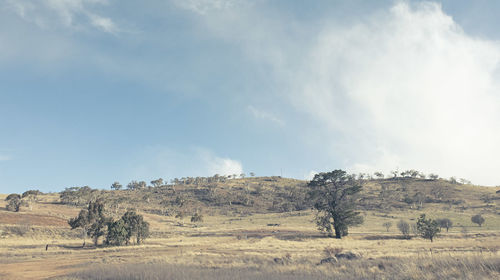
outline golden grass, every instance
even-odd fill
[[[114,265],[138,263],[170,265],[181,268],[214,269],[229,269],[229,273],[244,273],[246,268],[254,268],[271,273],[306,272],[319,276],[324,275],[346,276],[351,269],[357,268],[356,276],[379,279],[395,279],[399,277],[376,278],[371,276],[395,273],[402,273],[410,279],[437,279],[440,274],[443,279],[466,278],[474,274],[492,279],[500,277],[494,268],[479,266],[479,272],[472,266],[482,262],[488,264],[498,262],[500,246],[500,216],[493,211],[483,212],[486,222],[482,228],[471,223],[470,216],[481,212],[485,203],[478,199],[477,194],[460,194],[471,207],[462,210],[441,204],[428,203],[423,210],[409,209],[404,210],[368,211],[363,212],[365,223],[358,227],[350,228],[350,235],[341,240],[325,238],[315,229],[313,212],[309,210],[283,213],[266,213],[247,215],[209,215],[218,212],[203,208],[204,222],[191,223],[188,217],[181,219],[139,211],[151,225],[151,236],[144,245],[116,247],[81,248],[82,241],[79,237],[79,231],[71,231],[64,221],[76,215],[80,208],[54,203],[58,201],[57,194],[42,195],[40,202],[35,204],[31,212],[25,208],[19,213],[5,212],[5,195],[0,195],[0,279],[42,279],[67,275],[102,265]],[[433,218],[449,218],[455,223],[449,233],[443,232],[433,243],[419,238],[402,240],[395,224],[402,218],[413,224],[422,212]],[[361,260],[349,261],[343,260],[333,265],[318,265],[325,256],[324,250],[327,246],[343,251],[351,251],[362,255]],[[11,227],[29,227],[28,231],[21,237],[11,233]],[[234,188],[248,184],[245,180],[235,180],[226,188]],[[494,195],[494,189],[480,188],[481,192]],[[382,224],[388,221],[393,224],[388,233]],[[450,267],[446,274],[433,264]],[[477,187],[459,186],[465,190],[472,191]],[[374,185],[367,188],[367,192],[374,191],[378,187]],[[463,235],[461,226],[467,227],[467,234]],[[427,274],[423,268],[437,272]],[[45,251],[47,243],[50,247]]]

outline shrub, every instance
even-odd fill
[[[191,222],[202,222],[203,220],[203,216],[201,214],[197,213],[195,213],[191,218]]]
[[[15,212],[18,212],[20,209],[21,203],[21,199],[17,197],[16,197],[9,199],[7,206],[6,205],[7,210]]]
[[[444,219],[438,219],[436,220],[439,225],[440,229],[442,228],[446,228],[446,232],[450,231],[449,230],[453,225],[452,221],[451,220],[447,218],[442,218]]]
[[[383,223],[384,228],[385,227],[387,232],[389,232],[389,230],[392,225],[392,223],[390,222],[387,222]]]
[[[471,219],[472,222],[479,225],[481,228],[482,226],[482,225],[485,221],[485,219],[479,214],[472,216]]]
[[[405,238],[408,239],[410,238],[410,227],[409,223],[403,220],[400,220],[397,225],[398,228]]]

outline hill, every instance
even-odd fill
[[[489,279],[500,275],[495,269],[500,249],[500,195],[497,188],[460,184],[448,180],[407,178],[360,180],[364,187],[360,197],[360,208],[365,221],[361,226],[353,228],[347,238],[340,240],[325,239],[316,229],[311,203],[307,198],[307,181],[276,177],[252,177],[251,178],[209,181],[205,179],[183,183],[142,187],[124,190],[98,190],[87,187],[70,188],[58,193],[39,194],[17,212],[7,211],[5,199],[7,195],[0,195],[0,262],[3,267],[0,278],[17,279],[46,278],[71,274],[81,270],[98,267],[87,279],[97,278],[111,264],[138,264],[137,269],[128,270],[124,267],[113,267],[114,272],[121,271],[133,274],[141,271],[143,263],[173,265],[172,269],[182,269],[181,274],[215,268],[230,270],[253,267],[276,273],[311,272],[319,278],[325,273],[342,277],[355,273],[365,277],[387,273],[387,280],[394,273],[404,274],[407,279],[453,279],[454,271],[471,277],[481,275]],[[128,209],[136,209],[151,226],[151,236],[143,246],[106,247],[82,246],[81,230],[70,230],[66,220],[76,216],[89,200],[101,199],[106,203],[108,215],[117,218]],[[422,212],[433,218],[450,218],[455,226],[448,232],[444,232],[434,243],[418,238],[403,241],[395,224],[402,219],[412,223]],[[363,258],[348,263],[353,271],[343,273],[344,263],[327,266],[318,264],[332,251],[358,252]],[[471,222],[471,215],[482,214],[486,221],[481,228]],[[189,218],[195,213],[203,214],[203,221],[191,222]],[[442,265],[435,266],[436,274],[425,267],[433,266],[438,259]],[[476,262],[491,263],[490,267],[475,267]],[[402,268],[399,272],[390,270],[384,271],[380,267]],[[457,266],[456,270],[442,271],[445,266]],[[382,225],[388,222],[393,225],[388,230]],[[429,263],[427,257],[433,255],[435,260]],[[456,263],[459,258],[464,263]]]

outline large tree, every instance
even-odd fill
[[[128,246],[131,238],[135,235],[136,243],[139,244],[146,239],[149,235],[149,223],[143,220],[143,216],[138,214],[134,210],[129,210],[123,215],[121,219],[124,225],[127,232],[126,240],[125,241]]]
[[[358,183],[353,176],[348,174],[342,170],[334,170],[334,171],[316,174],[313,179],[308,184],[309,190],[309,196],[314,204],[314,208],[317,210],[316,221],[319,229],[326,232],[332,238],[335,231],[335,238],[341,238],[347,235],[349,226],[361,224],[363,220],[356,208],[357,193],[361,191],[362,187]]]
[[[75,218],[71,218],[68,222],[72,229],[78,228],[82,228],[84,232],[84,240],[86,234],[93,238],[94,244],[97,245],[98,239],[106,233],[105,230],[107,225],[110,220],[109,218],[105,216],[104,209],[104,203],[100,200],[95,201],[90,201],[87,208],[80,211],[79,215]]]

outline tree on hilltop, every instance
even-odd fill
[[[111,185],[111,189],[118,190],[120,190],[122,187],[122,185],[118,182],[117,181],[115,182]]]

